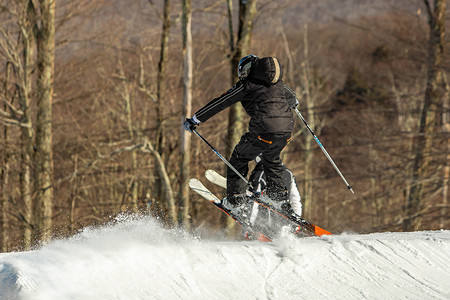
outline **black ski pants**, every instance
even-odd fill
[[[231,157],[230,162],[245,178],[248,173],[248,163],[262,153],[262,161],[267,182],[267,194],[271,199],[276,200],[280,195],[284,195],[288,189],[283,178],[283,171],[284,167],[280,157],[280,153],[287,144],[291,138],[291,133],[279,134],[269,133],[259,134],[248,132],[242,136],[240,141],[235,147]],[[247,187],[246,183],[232,170],[228,167],[227,172],[227,196],[229,199],[232,195],[244,193]]]

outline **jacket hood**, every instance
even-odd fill
[[[275,84],[282,79],[282,68],[277,58],[273,57],[266,57],[258,59],[252,63],[251,70],[248,79],[256,83],[261,83],[265,85]]]

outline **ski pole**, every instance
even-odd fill
[[[319,140],[310,127],[297,108],[295,108],[296,113],[306,126],[309,131],[314,138],[314,139],[317,143],[323,152],[335,169],[340,176],[343,180],[347,186],[348,189],[354,194],[352,187],[347,181],[336,165]]]
[[[211,144],[201,135],[194,129],[192,129],[193,132],[208,145],[219,158],[231,169],[246,183],[248,183],[248,180],[233,167],[230,162],[227,161]]]

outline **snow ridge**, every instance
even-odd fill
[[[180,230],[163,228],[155,219],[148,217],[121,216],[110,225],[100,228],[88,228],[73,238],[54,241],[34,251],[0,254],[0,299],[301,299],[450,299],[450,231],[436,231],[404,233],[347,234],[299,239],[285,233],[271,243],[203,239]]]

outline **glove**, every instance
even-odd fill
[[[289,105],[291,109],[295,109],[298,105],[299,103],[297,98],[295,98],[295,102],[293,101],[292,100],[290,104],[289,102]]]
[[[186,118],[186,119],[183,124],[183,128],[187,131],[192,132],[196,127],[199,123],[194,120],[194,118]]]

